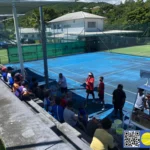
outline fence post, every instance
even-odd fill
[[[46,42],[45,27],[44,19],[43,14],[42,6],[40,6],[39,9],[40,17],[41,29],[42,33],[41,31],[42,35],[42,44],[43,52],[44,66],[44,71],[46,86],[47,89],[49,85],[48,72],[47,57],[47,52],[46,48],[47,50]]]
[[[39,45],[36,45],[36,55],[38,61],[38,55],[37,46]]]
[[[7,51],[8,63],[10,63],[9,52],[8,48],[9,49],[7,46]]]

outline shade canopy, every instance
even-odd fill
[[[55,2],[75,2],[75,0],[0,0],[0,14],[12,14],[12,3],[16,3],[15,4],[17,10],[17,14],[24,14],[29,11],[33,9],[38,8],[40,6],[50,5],[50,3]]]

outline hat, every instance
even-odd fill
[[[88,75],[92,75],[91,71],[90,73],[89,71]]]
[[[14,70],[12,67],[8,66],[7,69],[8,70]]]
[[[6,71],[8,69],[6,67],[2,67],[2,71]]]

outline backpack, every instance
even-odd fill
[[[22,99],[23,92],[23,88],[25,87],[21,86],[15,91],[15,95],[20,99]]]

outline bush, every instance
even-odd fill
[[[1,138],[0,140],[0,150],[6,150],[4,143]]]

